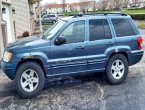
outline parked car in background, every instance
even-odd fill
[[[31,98],[37,96],[42,90],[44,86],[45,78],[52,78],[63,77],[69,75],[76,75],[101,72],[105,73],[109,83],[112,84],[119,84],[123,82],[127,77],[128,71],[129,66],[133,65],[137,63],[142,59],[143,53],[143,41],[141,36],[138,30],[131,17],[125,14],[113,13],[115,14],[108,14],[104,14],[90,15],[84,15],[80,14],[66,19],[60,20],[42,34],[40,38],[36,37],[30,37],[23,39],[17,41],[11,44],[5,49],[4,56],[1,62],[2,69],[7,76],[11,79],[16,81],[16,87],[19,95],[23,98]]]
[[[53,23],[53,24],[57,22],[58,20],[58,15],[54,14],[45,14],[42,18],[41,22],[42,20],[42,24]]]

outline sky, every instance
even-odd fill
[[[42,0],[41,3],[43,5],[47,3],[62,3],[61,0]],[[67,3],[77,2],[79,0],[66,0]]]
[[[42,0],[41,3],[43,5],[47,3],[62,3],[61,0]],[[72,1],[75,2],[77,2],[77,0],[66,0],[67,3],[72,3]]]

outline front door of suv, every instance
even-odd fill
[[[86,47],[85,38],[85,20],[80,20],[82,21],[76,21],[72,23],[71,23],[60,33],[58,37],[62,37],[66,39],[66,43],[59,46],[52,44],[51,48],[50,49],[50,61],[51,69],[53,74],[67,74],[80,72],[88,70],[87,69],[87,62],[85,52]]]
[[[88,23],[89,27],[89,38],[87,44],[87,48],[86,50],[87,54],[88,66],[88,70],[104,70],[107,62],[107,56],[106,54],[109,48],[114,46],[114,41],[115,43],[114,37],[113,39],[111,31],[107,18],[103,18],[101,19],[90,19]]]

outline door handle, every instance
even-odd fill
[[[86,47],[82,46],[78,46],[78,47],[75,48],[77,49],[84,49]]]
[[[106,43],[106,45],[113,45],[115,43],[113,42],[110,42]]]

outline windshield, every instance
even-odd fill
[[[53,25],[47,30],[42,34],[42,38],[44,39],[48,39],[52,37],[57,33],[55,32],[58,32],[60,28],[64,25],[65,21],[59,21]]]

